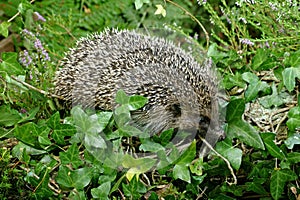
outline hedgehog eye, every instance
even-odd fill
[[[181,115],[181,108],[179,103],[175,103],[171,105],[170,105],[168,109],[170,109],[170,110],[173,114],[175,118],[178,117],[182,116]]]

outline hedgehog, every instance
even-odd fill
[[[222,133],[218,116],[218,103],[217,99],[218,81],[210,59],[206,59],[200,63],[193,57],[191,53],[169,40],[132,30],[107,29],[100,33],[96,33],[80,39],[72,49],[65,56],[61,63],[62,68],[57,71],[55,78],[55,94],[63,97],[64,101],[74,105],[79,104],[85,107],[96,108],[102,110],[113,110],[116,106],[114,99],[117,91],[121,89],[128,95],[142,95],[148,99],[147,104],[142,108],[131,113],[133,121],[140,127],[154,134],[158,134],[171,128],[187,131],[194,134],[201,133],[203,137],[207,134],[205,138],[209,144],[214,145]],[[203,144],[200,151],[207,153]]]

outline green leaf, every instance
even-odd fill
[[[71,171],[69,168],[62,165],[59,168],[58,174],[56,178],[57,182],[58,183],[62,186],[68,188],[75,188],[78,190],[80,190],[87,186],[90,183],[92,175],[93,170],[89,168],[82,168],[75,170]]]
[[[218,49],[218,45],[216,43],[212,43],[209,47],[207,52],[207,56],[212,58],[214,61],[214,63],[218,63],[219,61],[225,59],[223,58],[228,57],[228,54],[222,51],[219,51]]]
[[[294,131],[298,128],[300,127],[300,119],[292,118],[291,118],[286,122],[288,123],[286,123],[289,129],[289,130]]]
[[[34,108],[27,113],[28,114],[22,115],[22,119],[17,123],[22,123],[33,120],[34,119],[35,119],[36,114],[39,112],[40,108],[41,107],[36,107]]]
[[[285,66],[292,67],[300,67],[300,50],[298,50],[298,51],[290,53],[290,56],[287,56],[284,60],[284,62],[283,60]]]
[[[119,127],[119,132],[120,130],[122,134],[126,136],[139,136],[140,138],[144,138],[149,136],[147,134],[135,127],[133,126],[127,125],[125,126],[124,126],[120,128]]]
[[[259,79],[255,74],[248,72],[246,72],[242,74],[243,79],[247,82],[249,83],[249,84],[246,91],[245,92],[245,98],[246,102],[248,102],[256,98],[259,92],[262,91],[263,91],[270,87],[269,86],[266,82],[259,81]]]
[[[111,183],[109,182],[105,182],[103,183],[99,186],[99,187],[91,189],[91,193],[93,197],[93,198],[104,199],[108,199],[106,200],[110,199],[108,197],[111,187]]]
[[[228,131],[227,137],[230,138],[238,138],[245,143],[253,147],[265,150],[263,142],[257,130],[253,128],[250,124],[242,120],[237,120],[235,121],[231,121],[228,125]]]
[[[103,130],[103,126],[100,125],[97,114],[93,114],[89,116],[78,106],[72,109],[71,112],[74,122],[74,123],[77,127],[78,132],[85,133],[89,133],[93,135],[93,134],[98,133]]]
[[[159,138],[161,142],[162,145],[164,146],[169,143],[171,138],[172,138],[174,130],[175,129],[171,129],[164,131],[160,134]]]
[[[5,78],[5,80],[8,84],[8,86],[13,87],[17,86],[20,92],[21,93],[22,93],[29,90],[29,89],[22,84],[23,83],[18,82],[10,77],[6,72],[4,76]],[[18,75],[16,78],[19,80],[24,82],[26,77],[24,76],[26,75]],[[1,69],[1,65],[0,63],[0,67]]]
[[[216,146],[216,150],[222,155],[230,162],[234,169],[238,170],[240,167],[242,159],[242,150],[238,149],[239,148],[234,148],[229,140],[224,140],[226,141],[218,142]]]
[[[230,101],[231,102],[227,105],[226,118],[227,122],[229,123],[233,121],[240,120],[244,112],[245,108],[245,101],[242,99],[237,99]]]
[[[259,79],[254,73],[250,72],[246,72],[242,74],[242,76],[243,80],[244,80],[249,83],[258,82],[259,80]]]
[[[287,169],[283,169],[281,170],[274,170],[271,175],[270,186],[270,191],[273,198],[277,200],[278,199],[280,198],[284,190],[285,185],[287,181],[297,180],[297,175],[291,170]]]
[[[277,106],[276,107],[281,105],[285,102],[284,101],[281,95],[278,94],[277,89],[275,84],[273,82],[272,87],[272,95],[265,96],[259,99],[260,104],[264,107],[267,108],[269,108],[273,106]]]
[[[157,15],[163,15],[161,16],[166,17],[166,11],[162,5],[161,4],[157,4],[159,5],[156,5],[156,9],[157,8],[154,14]]]
[[[82,166],[83,162],[79,157],[79,150],[76,144],[74,144],[76,143],[72,144],[66,152],[59,152],[60,159],[62,164],[66,165],[71,164],[76,170],[81,164]]]
[[[98,131],[103,131],[108,124],[113,114],[112,112],[99,112],[101,113],[97,113],[99,125],[100,125],[100,130]]]
[[[59,112],[57,112],[51,116],[47,122],[47,124],[52,130],[53,128],[53,132],[51,136],[55,141],[56,143],[60,145],[64,145],[65,143],[64,138],[67,136],[73,136],[76,132],[76,128],[73,126],[69,124],[61,124],[60,121],[60,117]]]
[[[129,106],[124,105],[120,106],[116,108],[115,107],[114,114],[114,119],[118,126],[118,127],[122,127],[128,123],[131,119],[131,115],[128,107]]]
[[[300,153],[298,152],[292,152],[287,154],[287,159],[289,162],[293,164],[298,163],[300,162]]]
[[[7,126],[5,127],[16,125],[21,119],[21,115],[16,110],[12,109],[9,106],[3,105],[1,106],[0,107],[0,125],[3,126]]]
[[[300,106],[299,108],[300,104],[299,106],[291,108],[288,113],[288,117],[291,118],[295,118],[300,119]]]
[[[135,0],[134,4],[135,2],[135,8],[136,10],[140,9],[143,5],[145,3],[149,4],[150,2],[150,0]]]
[[[138,178],[139,177],[136,177],[132,179],[129,184],[122,183],[122,191],[124,192],[125,196],[130,197],[129,199],[141,199],[142,194],[146,193],[147,191],[147,189],[144,184],[139,181]]]
[[[50,128],[55,129],[60,126],[60,116],[58,111],[50,117],[47,122],[47,124]]]
[[[265,195],[269,193],[265,190],[265,189],[262,184],[264,183],[264,180],[260,181],[261,182],[255,181],[258,179],[256,179],[252,182],[248,182],[245,184],[247,187],[247,191],[252,191],[258,194]]]
[[[174,179],[180,179],[189,183],[191,183],[191,179],[190,172],[188,166],[187,166],[183,164],[176,164],[173,169],[173,175]]]
[[[18,11],[23,14],[29,9],[32,8],[31,4],[30,3],[25,1],[25,2],[20,3],[18,6]]]
[[[56,143],[60,145],[64,145],[65,143],[64,138],[68,136],[74,136],[74,134],[75,134],[77,130],[76,129],[73,125],[67,124],[60,124],[60,126],[56,128],[53,132],[51,136],[55,141]]]
[[[40,128],[40,129],[39,133],[40,132],[38,136],[38,141],[40,145],[44,148],[46,148],[46,147],[51,145],[53,143],[49,140],[49,136],[50,128],[48,127],[43,127],[45,128]]]
[[[4,21],[4,23],[3,21],[0,25],[0,34],[4,36],[4,37],[8,37],[9,30],[7,29],[10,27],[11,23],[9,22]]]
[[[296,133],[293,135],[288,137],[288,139],[284,142],[288,149],[293,149],[294,147],[294,145],[299,144],[300,144],[300,134],[296,134]]]
[[[203,168],[204,168],[203,158],[199,158],[195,160],[195,162],[189,166],[192,173],[196,174],[198,177],[203,176],[201,175],[205,176],[207,175],[203,175]],[[204,179],[201,181],[202,182]]]
[[[2,62],[0,64],[0,71],[4,71],[9,75],[24,75],[25,73],[25,71],[21,66],[18,61],[18,54],[14,52],[3,52],[2,55]]]
[[[254,100],[257,96],[260,91],[265,91],[268,87],[269,89],[269,85],[265,82],[264,82],[258,81],[260,82],[257,82],[249,84],[249,85],[246,91],[245,92],[245,98],[246,102],[248,102]]]
[[[225,76],[222,82],[224,86],[225,89],[230,89],[234,87],[235,86],[237,86],[241,88],[245,88],[246,87],[246,83],[243,80],[241,74],[237,73],[235,75],[231,75],[231,74]]]
[[[89,149],[98,148],[104,149],[107,148],[106,142],[105,141],[101,136],[99,133],[95,132],[86,132],[84,139],[84,143],[85,147]]]
[[[115,99],[116,103],[121,104],[128,104],[129,100],[129,98],[123,90],[118,90],[116,94],[116,95]]]
[[[165,150],[165,148],[161,145],[157,143],[147,140],[143,141],[139,148],[140,151],[149,152],[157,152],[161,150]]]
[[[125,154],[123,158],[122,166],[125,168],[129,168],[129,169],[126,174],[127,179],[130,181],[131,181],[133,177],[146,172],[150,170],[154,165],[156,161],[155,159],[147,158],[141,158],[135,159],[131,156],[127,154]]]
[[[187,166],[191,164],[191,162],[195,159],[196,153],[196,141],[194,140],[190,145],[178,159],[176,162],[176,164],[180,165],[184,165]]]
[[[119,187],[125,177],[125,174],[118,179],[118,180],[113,186],[110,192],[110,194],[115,191],[118,190]]]
[[[41,150],[37,149],[25,144],[20,141],[19,142],[13,149],[12,152],[13,156],[19,158],[17,159],[23,160],[24,153],[23,152],[26,148],[26,152],[28,155],[26,156],[31,155],[40,155],[45,154],[48,152],[44,150]]]
[[[296,76],[299,80],[300,78],[300,67],[289,67],[291,68],[286,68],[282,73],[283,78],[283,82],[285,86],[289,92],[293,91],[295,87],[295,82]]]
[[[139,158],[135,159],[131,156],[127,154],[125,154],[123,158],[123,162],[122,163],[123,167],[128,168],[136,168],[138,172],[143,173],[151,169],[155,162],[155,160],[150,158]]]
[[[50,131],[51,130],[47,127],[42,127],[44,126],[39,127],[35,124],[31,122],[30,122],[20,126],[16,127],[14,134],[17,139],[33,147],[37,148],[41,148],[42,144],[39,143],[39,137],[46,138],[44,137],[49,138],[47,137]]]
[[[148,101],[149,100],[145,97],[138,95],[133,95],[135,96],[130,96],[129,98],[128,107],[129,105],[129,110],[132,111],[136,110],[143,107]]]
[[[253,57],[252,62],[252,69],[256,70],[268,59],[270,54],[269,52],[270,51],[262,48],[259,48],[257,51],[255,56]]]
[[[285,159],[285,155],[279,147],[275,145],[274,140],[275,142],[275,134],[273,133],[261,133],[261,136],[263,140],[268,151],[272,156],[281,160]]]

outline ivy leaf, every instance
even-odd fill
[[[174,129],[168,129],[170,130],[166,130],[161,133],[159,137],[160,141],[163,146],[167,145],[170,141],[170,139],[171,139],[173,135]]]
[[[86,132],[84,139],[84,144],[86,148],[92,150],[90,149],[97,148],[103,149],[107,148],[106,142],[105,141],[98,132]]]
[[[50,131],[50,128],[42,126],[40,127],[35,124],[31,122],[30,122],[20,126],[16,127],[15,130],[14,134],[16,138],[26,144],[35,148],[43,148],[44,144],[51,144],[51,143],[48,138],[48,135]],[[40,142],[43,137],[44,140],[42,144],[40,144]],[[48,142],[44,141],[47,140]]]
[[[245,101],[242,99],[234,99],[233,101],[232,99],[228,105],[227,104],[226,119],[228,123],[238,120],[240,120],[244,112],[245,108]]]
[[[228,134],[227,137],[230,138],[238,138],[245,143],[253,147],[265,150],[263,142],[257,130],[253,128],[250,124],[242,120],[235,120],[237,121],[233,121],[228,124],[227,133]]]
[[[294,164],[295,163],[299,163],[300,161],[300,153],[298,152],[292,152],[287,154],[287,159],[290,163]]]
[[[226,158],[230,162],[234,169],[238,170],[240,167],[242,159],[242,152],[241,150],[237,148],[233,148],[233,147],[229,140],[227,140],[217,143],[216,148],[217,151]]]
[[[119,128],[124,126],[131,120],[131,116],[128,106],[124,105],[122,105],[118,107],[114,110],[114,119]]]
[[[210,45],[207,52],[207,56],[212,58],[214,61],[214,63],[218,63],[219,61],[225,59],[223,58],[228,57],[228,54],[224,52],[218,50],[218,45],[215,43],[214,43]]]
[[[139,129],[133,126],[127,125],[124,126],[119,128],[119,131],[123,134],[121,135],[130,136],[139,136],[140,138],[144,138],[148,137],[148,135]]]
[[[194,159],[196,155],[196,141],[194,140],[190,145],[182,154],[178,159],[176,162],[176,164],[180,165],[184,165],[186,166],[190,165],[190,164]]]
[[[174,179],[180,179],[189,183],[191,183],[191,179],[190,172],[188,166],[187,166],[183,164],[176,164],[173,169],[173,173]]]
[[[60,117],[59,112],[57,112],[51,116],[47,122],[47,124],[52,130],[53,128],[53,134],[52,132],[51,136],[55,141],[56,143],[60,145],[64,145],[65,143],[64,138],[68,136],[72,136],[76,133],[76,129],[73,125],[67,124],[61,124],[60,121]]]
[[[111,183],[109,182],[105,182],[100,185],[100,186],[96,188],[92,188],[91,191],[91,195],[92,193],[93,198],[100,199],[108,199],[106,200],[110,199],[108,197],[111,187]]]
[[[160,5],[156,5],[157,9],[154,14],[156,15],[160,15],[160,14],[164,17],[166,17],[166,11],[163,6],[159,4]]]
[[[12,126],[18,123],[21,119],[21,117],[18,111],[15,110],[10,108],[9,106],[3,105],[1,106],[0,107],[0,125],[3,126]]]
[[[21,66],[18,61],[18,54],[14,52],[6,52],[2,53],[2,62],[0,64],[0,71],[4,71],[9,75],[24,75],[25,73],[25,71]]]
[[[296,78],[300,79],[300,65],[299,67],[295,67],[285,68],[282,73],[283,78],[283,82],[285,86],[289,92],[293,91],[295,87]]]
[[[242,76],[243,80],[244,80],[249,83],[256,82],[260,81],[259,80],[259,79],[254,73],[248,72],[246,72],[242,74]]]
[[[282,193],[283,193],[286,182],[289,181],[296,180],[297,178],[297,176],[292,170],[288,169],[284,169],[280,170],[274,170],[271,175],[270,186],[270,191],[273,198],[277,200],[278,199],[280,198]]]
[[[41,107],[36,107],[34,108],[27,113],[23,115],[22,114],[22,119],[17,123],[22,123],[33,120],[34,118],[35,120],[35,115],[39,112],[40,108]]]
[[[237,86],[241,88],[245,88],[246,87],[246,83],[243,81],[242,76],[241,74],[237,72],[235,75],[231,75],[231,74],[225,76],[222,82],[223,85],[225,89],[230,89],[234,87],[235,86]]]
[[[142,194],[143,194],[147,192],[147,189],[145,185],[138,180],[138,177],[136,177],[131,180],[129,184],[122,183],[122,191],[123,191],[125,196],[130,197],[132,198],[130,199],[143,199],[141,198]]]
[[[204,165],[203,158],[199,158],[194,161],[196,162],[194,162],[189,166],[192,173],[196,174],[199,179],[198,178],[199,183],[198,184],[202,183],[207,174],[204,174],[203,176],[203,171]]]
[[[264,48],[259,48],[256,53],[252,60],[252,69],[256,70],[268,59],[270,54],[269,50],[263,49]]]
[[[112,112],[102,112],[95,114],[98,116],[98,120],[100,127],[99,131],[101,131],[99,132],[103,131],[108,124],[113,114]]]
[[[157,143],[153,142],[149,140],[144,140],[146,141],[142,141],[144,142],[140,145],[139,150],[146,152],[157,152],[161,150],[165,150],[165,148],[161,145]]]
[[[149,4],[150,2],[150,0],[135,0],[135,6],[136,10],[140,9],[143,5],[145,3]]]
[[[77,146],[74,142],[74,144],[72,144],[66,152],[60,152],[59,154],[61,162],[61,163],[65,165],[72,164],[72,165],[76,170],[81,164],[82,166],[83,162],[79,157],[79,151]]]
[[[60,145],[64,145],[65,143],[65,139],[63,138],[70,136],[74,136],[75,132],[76,134],[76,129],[73,125],[67,124],[60,124],[60,126],[56,128],[53,132],[51,136],[55,141],[56,143]]]
[[[300,66],[300,50],[299,50],[295,52],[292,52],[289,57],[288,55],[284,60],[283,62],[286,67],[292,67],[299,68]]]
[[[121,104],[128,104],[129,100],[129,98],[123,90],[118,90],[116,94],[116,95],[115,99],[116,103]]]
[[[281,160],[285,159],[285,156],[281,149],[277,146],[276,146],[274,142],[275,138],[275,134],[273,133],[261,133],[261,136],[265,144],[266,148],[268,151],[272,156]]]
[[[259,99],[260,104],[264,107],[266,108],[270,108],[272,106],[279,106],[283,104],[284,102],[284,101],[281,95],[278,94],[277,89],[275,84],[273,82],[272,87],[272,94],[267,96],[265,96]]]
[[[9,28],[11,24],[12,23],[8,22],[5,21],[1,23],[0,26],[0,34],[4,36],[4,37],[8,37],[8,32],[9,34],[8,28]]]
[[[55,129],[59,127],[60,125],[60,117],[59,112],[57,112],[51,116],[47,122],[47,124],[50,128]]]
[[[71,188],[76,188],[77,190],[81,190],[89,184],[91,180],[93,170],[89,168],[85,167],[86,168],[82,168],[75,170],[71,170],[67,167],[63,165],[62,164],[59,168],[58,174],[56,178],[57,182],[64,187]]]
[[[299,144],[300,144],[300,134],[295,133],[294,135],[288,137],[288,139],[284,141],[284,142],[288,149],[293,149],[294,147],[294,145]]]
[[[143,107],[148,101],[149,100],[145,97],[138,95],[133,95],[135,96],[130,96],[129,98],[128,107],[129,105],[129,110],[132,111],[136,110]]]
[[[259,92],[262,91],[263,91],[270,87],[269,86],[266,82],[259,81],[259,79],[255,74],[248,72],[246,72],[242,74],[243,79],[247,82],[249,83],[249,84],[246,91],[245,92],[245,98],[246,102],[248,102],[256,98]]]
[[[124,155],[122,164],[124,168],[129,168],[129,169],[126,174],[127,179],[130,181],[131,181],[134,176],[137,176],[138,178],[138,175],[146,172],[151,169],[154,165],[156,161],[155,159],[147,158],[141,158],[135,159],[131,156],[127,154],[125,155]]]
[[[268,193],[265,189],[262,184],[266,181],[264,179],[260,179],[256,178],[252,181],[254,182],[248,182],[245,184],[247,187],[247,191],[252,191],[259,194],[264,195],[268,194]]]

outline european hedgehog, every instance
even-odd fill
[[[128,95],[141,95],[148,98],[148,102],[142,109],[132,112],[132,118],[137,125],[152,133],[158,133],[171,128],[194,132],[205,132],[209,131],[210,137],[206,137],[209,143],[214,145],[219,136],[218,130],[219,130],[217,97],[216,97],[218,89],[217,85],[218,81],[213,70],[209,59],[199,63],[193,58],[191,54],[181,48],[168,40],[161,38],[139,33],[135,31],[127,30],[108,29],[103,32],[91,35],[78,41],[75,48],[71,49],[66,55],[61,64],[63,67],[57,72],[55,80],[55,91],[56,95],[62,96],[67,102],[75,104],[80,104],[86,107],[92,107],[105,110],[111,110],[115,107],[114,100],[116,92],[120,89],[124,90]]]

